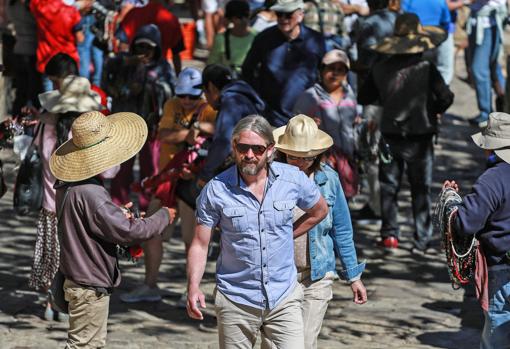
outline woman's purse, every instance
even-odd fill
[[[34,139],[27,151],[26,155],[21,164],[16,179],[13,198],[13,207],[15,212],[20,215],[25,215],[31,211],[39,211],[42,206],[43,192],[43,181],[42,176],[43,162],[41,155],[43,140],[44,124],[40,124],[35,132]],[[34,141],[40,133],[40,145],[36,145]]]

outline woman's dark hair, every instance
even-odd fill
[[[68,55],[64,53],[58,53],[52,57],[48,62],[45,68],[45,72],[44,73],[48,76],[53,76],[62,79],[70,75],[79,75],[78,67],[76,62],[73,58]]]
[[[213,64],[206,66],[202,73],[202,85],[207,88],[209,81],[217,88],[221,91],[226,85],[233,81],[232,72],[228,67],[218,64]]]
[[[70,111],[72,112],[63,113],[58,115],[58,120],[56,125],[57,137],[57,147],[58,147],[68,140],[69,133],[71,129],[72,124],[77,117],[83,113],[79,112]]]
[[[310,168],[308,169],[313,173],[320,169],[323,156],[323,154],[318,154],[320,155],[317,155]],[[276,161],[284,163],[287,163],[287,159],[286,154],[278,150],[276,153],[275,158]]]
[[[226,4],[225,11],[225,18],[229,19],[234,18],[249,18],[250,14],[250,9],[249,5],[246,1],[242,0],[231,0]]]

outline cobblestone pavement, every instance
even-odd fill
[[[361,307],[352,303],[349,287],[341,282],[335,284],[334,297],[328,309],[320,337],[319,348],[474,348],[478,346],[481,323],[480,311],[470,290],[453,291],[450,285],[438,238],[437,253],[424,256],[410,255],[411,219],[408,187],[404,187],[401,196],[401,212],[400,221],[403,227],[402,248],[393,254],[387,255],[375,246],[378,235],[378,225],[356,225],[355,239],[360,257],[367,260],[367,270],[362,276],[368,290],[369,302]],[[165,247],[160,286],[164,293],[164,299],[159,303],[121,304],[119,294],[139,284],[143,278],[143,265],[134,266],[128,263],[122,263],[123,279],[121,286],[112,296],[108,330],[108,348],[136,349],[143,348],[217,348],[217,334],[214,328],[215,321],[211,299],[214,281],[214,262],[208,264],[203,285],[208,301],[205,320],[201,323],[189,319],[183,310],[175,307],[185,287],[185,259],[183,245],[177,234]],[[66,323],[43,321],[44,296],[29,289],[27,285],[35,237],[34,216],[16,217],[11,210],[12,191],[9,191],[0,202],[0,348],[62,348],[66,335]],[[457,100],[445,118],[436,151],[436,168],[432,196],[437,194],[443,179],[456,178],[465,192],[482,171],[484,165],[481,152],[472,144],[468,135],[476,131],[463,119],[474,117],[477,111],[474,93],[465,84],[456,80],[453,85]],[[0,151],[0,158],[4,159],[8,185],[12,188],[15,162],[8,150]]]

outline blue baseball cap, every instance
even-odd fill
[[[187,67],[179,75],[177,80],[176,89],[175,88],[176,95],[190,95],[197,96],[202,94],[202,78],[201,74],[197,69]]]

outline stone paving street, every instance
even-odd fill
[[[378,225],[357,225],[355,237],[360,258],[367,260],[367,270],[362,277],[368,290],[369,302],[361,307],[351,302],[350,288],[341,282],[335,283],[334,296],[325,319],[318,348],[457,348],[468,349],[478,347],[482,319],[479,308],[470,290],[452,290],[438,239],[436,253],[424,256],[410,255],[411,223],[409,189],[405,186],[401,195],[401,222],[404,234],[400,250],[388,256],[376,246]],[[185,288],[185,264],[184,247],[177,234],[166,244],[160,285],[165,295],[161,303],[121,304],[119,294],[139,284],[143,278],[143,265],[134,266],[128,263],[122,263],[123,279],[121,286],[112,296],[107,348],[137,349],[146,348],[217,348],[217,334],[214,327],[215,321],[211,297],[213,289],[215,264],[208,263],[203,288],[209,300],[204,323],[190,320],[184,310],[176,308],[176,304]],[[12,189],[16,164],[10,150],[1,150],[0,157],[3,161],[10,190],[0,201],[0,349],[29,348],[62,348],[66,335],[66,323],[43,321],[45,296],[27,288],[35,237],[35,216],[17,217],[12,212]],[[464,193],[468,191],[474,180],[482,172],[484,164],[481,152],[471,143],[469,135],[477,131],[464,120],[473,117],[477,112],[474,92],[463,82],[455,79],[453,86],[456,97],[455,104],[443,120],[443,125],[436,151],[436,167],[433,193],[435,199],[444,178],[454,178],[459,181]],[[458,73],[465,75],[459,66]]]

